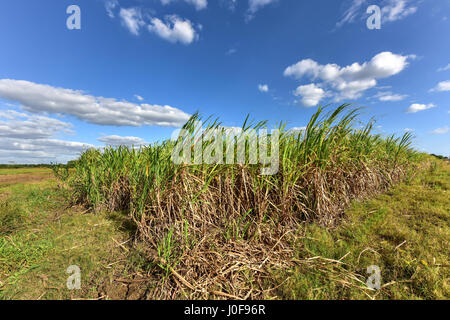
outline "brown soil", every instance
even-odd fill
[[[149,286],[148,279],[139,277],[135,277],[130,279],[116,278],[112,280],[107,280],[99,287],[98,292],[98,299],[121,300],[144,300],[148,298]]]
[[[45,173],[32,173],[20,174],[4,175],[0,175],[0,187],[2,187],[14,184],[21,183],[36,183],[40,182],[44,180],[47,180],[53,177],[53,175],[50,171]]]

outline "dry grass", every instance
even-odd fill
[[[125,148],[86,151],[79,160],[73,174],[58,172],[74,192],[74,200],[94,209],[124,210],[130,214],[136,223],[138,232],[137,241],[145,243],[143,251],[149,263],[159,267],[159,274],[153,268],[147,276],[157,278],[159,282],[150,295],[154,298],[220,298],[270,298],[273,288],[266,288],[271,271],[291,267],[296,263],[292,244],[297,240],[299,227],[302,223],[315,221],[324,227],[334,227],[343,215],[344,209],[353,199],[362,199],[385,190],[393,184],[407,177],[420,156],[409,147],[411,137],[408,133],[401,139],[371,135],[372,121],[363,129],[354,129],[359,110],[344,105],[326,115],[321,107],[312,118],[305,132],[294,134],[284,131],[284,125],[280,124],[280,171],[272,176],[260,176],[260,165],[174,165],[170,158],[174,143],[169,142],[136,150]],[[243,126],[244,132],[251,127],[258,129],[264,127],[265,122],[250,126],[246,121]],[[194,117],[184,126],[194,135]],[[217,121],[210,124],[209,128],[219,128]]]

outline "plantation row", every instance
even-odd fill
[[[321,107],[312,117],[305,131],[294,133],[285,129],[285,124],[279,125],[279,167],[277,173],[270,175],[261,175],[261,164],[194,164],[190,165],[176,164],[172,161],[173,150],[186,141],[186,137],[137,149],[124,147],[86,150],[76,163],[74,171],[56,170],[58,175],[72,189],[74,201],[97,210],[123,211],[132,216],[137,225],[139,238],[146,243],[148,259],[158,264],[165,274],[169,274],[176,269],[176,279],[164,282],[160,289],[167,295],[185,288],[191,291],[191,297],[206,297],[213,291],[227,292],[235,296],[246,296],[245,285],[249,280],[261,288],[260,292],[253,291],[249,297],[257,298],[264,289],[263,275],[265,270],[275,267],[279,269],[289,263],[292,253],[290,238],[301,222],[314,220],[324,226],[333,226],[338,222],[346,205],[353,199],[366,197],[379,192],[404,178],[422,156],[410,148],[411,136],[408,132],[402,138],[388,137],[372,134],[373,121],[359,130],[359,109],[344,105],[328,113]],[[188,132],[194,149],[197,135],[195,124],[200,118],[196,115],[182,128]],[[245,121],[241,134],[266,127],[266,123],[249,124]],[[209,122],[208,128],[220,128],[220,122]],[[202,151],[208,148],[209,142],[200,140]],[[246,160],[251,156],[246,149]]]

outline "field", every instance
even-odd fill
[[[282,135],[280,139],[280,171],[273,176],[260,176],[259,165],[214,165],[176,166],[170,160],[171,142],[140,149],[107,149],[103,152],[90,150],[81,156],[74,169],[56,168],[56,178],[41,169],[3,171],[0,178],[0,298],[5,299],[378,299],[446,299],[450,298],[448,261],[449,253],[450,165],[448,161],[418,153],[409,148],[410,136],[384,138],[371,134],[372,122],[361,129],[354,129],[357,112],[344,106],[336,112],[325,114],[319,109],[304,133]],[[81,290],[68,290],[66,270],[71,264],[81,267]],[[381,276],[380,291],[367,286],[367,266],[379,266]],[[242,128],[251,128],[246,120]],[[257,122],[253,128],[265,125]]]

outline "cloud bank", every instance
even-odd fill
[[[84,91],[52,87],[48,85],[38,84],[28,81],[5,79],[0,79],[0,97],[20,104],[23,110],[33,113],[46,113],[70,115],[89,123],[101,125],[124,126],[154,126],[177,127],[183,124],[189,119],[189,115],[179,109],[170,106],[166,106],[143,104],[138,104],[122,100],[111,98],[97,97],[83,93]]]
[[[39,163],[62,162],[76,158],[82,151],[95,146],[81,142],[67,141],[55,139],[56,135],[73,133],[71,132],[72,125],[53,118],[25,113],[12,110],[2,110],[0,113],[0,163],[5,163],[16,162],[19,158],[21,163]]]

